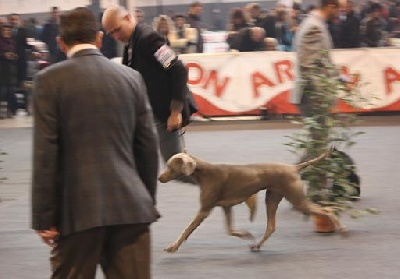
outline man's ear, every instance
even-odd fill
[[[188,156],[187,157],[183,157],[182,171],[184,175],[189,176],[195,171],[197,165],[195,160]]]
[[[104,33],[102,31],[98,31],[96,34],[96,40],[95,44],[98,49],[101,49],[103,43],[103,39]]]
[[[58,45],[61,51],[63,51],[66,55],[68,51],[68,48],[63,39],[59,36],[57,36],[56,39]]]

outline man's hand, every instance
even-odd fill
[[[56,228],[53,227],[49,229],[51,230],[42,230],[36,231],[38,235],[42,238],[42,241],[51,247],[55,247],[56,245],[56,240],[58,239],[59,235],[59,233]]]
[[[168,131],[172,131],[176,130],[180,128],[182,124],[182,114],[179,112],[171,112],[171,114],[168,119],[167,122],[167,129]]]

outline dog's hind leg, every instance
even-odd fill
[[[176,251],[180,246],[190,235],[202,222],[202,221],[210,215],[211,211],[212,210],[202,210],[198,212],[198,213],[191,223],[189,225],[180,236],[176,242],[170,245],[165,249],[163,249],[167,252],[172,253]]]
[[[271,235],[275,230],[276,228],[276,215],[277,209],[279,204],[283,198],[283,196],[282,195],[275,192],[269,191],[267,189],[265,199],[267,215],[267,227],[265,232],[263,236],[260,240],[260,241],[250,247],[252,251],[258,251],[263,244]]]
[[[246,231],[233,230],[232,219],[232,208],[230,207],[222,207],[224,211],[226,220],[226,227],[228,235],[235,236],[244,239],[254,239],[253,235],[250,232]]]
[[[255,195],[250,196],[245,202],[248,207],[250,211],[250,218],[249,218],[251,222],[253,222],[256,214],[257,208],[257,194],[253,194]]]

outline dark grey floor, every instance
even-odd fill
[[[169,243],[175,240],[197,212],[199,190],[194,186],[176,183],[163,184],[158,187],[158,206],[163,216],[153,227],[153,277],[157,279],[250,278],[292,279],[331,278],[377,279],[399,278],[400,232],[400,122],[398,117],[384,117],[370,122],[370,127],[359,127],[367,133],[360,137],[356,146],[349,151],[357,163],[362,179],[362,198],[357,207],[378,207],[383,213],[379,216],[369,216],[356,220],[343,215],[342,220],[350,229],[350,235],[344,239],[338,234],[328,235],[313,233],[312,221],[304,221],[302,215],[291,210],[287,203],[283,202],[278,211],[277,230],[257,254],[249,251],[248,242],[225,235],[223,218],[218,207],[173,256],[162,251]],[[4,159],[2,174],[9,178],[0,188],[0,278],[21,278],[40,279],[49,277],[48,249],[29,228],[29,188],[31,164],[31,128],[0,128],[0,148],[9,153]],[[295,131],[285,122],[261,122],[195,125],[186,133],[186,141],[189,152],[208,161],[244,163],[253,162],[292,162],[296,160],[285,148],[286,137]],[[234,208],[236,227],[249,230],[257,237],[261,236],[265,228],[265,212],[263,204],[263,191],[259,195],[259,209],[255,223],[248,222],[248,213],[244,205],[240,205]]]

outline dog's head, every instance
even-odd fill
[[[167,162],[166,165],[165,170],[160,174],[159,178],[158,178],[160,182],[165,183],[169,181],[173,180],[181,176],[190,176],[195,171],[196,167],[196,160],[194,159],[189,155],[185,153],[178,153],[170,158]]]

